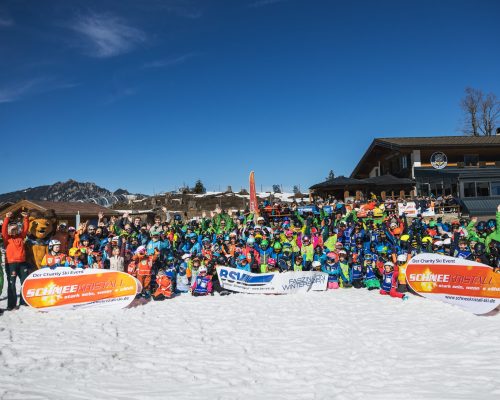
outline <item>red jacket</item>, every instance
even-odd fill
[[[28,217],[25,217],[23,221],[23,227],[22,231],[19,235],[11,236],[8,233],[9,218],[5,218],[2,228],[2,235],[6,252],[7,263],[18,263],[26,261],[26,255],[25,251],[24,242],[28,232],[29,224]]]

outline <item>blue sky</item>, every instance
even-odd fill
[[[296,184],[304,188],[323,180],[332,168],[337,175],[349,174],[374,137],[397,136],[425,136],[459,134],[461,114],[459,102],[467,85],[500,94],[500,54],[498,50],[500,1],[431,1],[187,0],[18,1],[0,0],[0,155],[3,168],[0,193],[70,179],[90,181],[114,191],[120,187],[148,194],[173,189],[201,178],[208,190],[247,187],[249,170],[255,170],[257,185],[282,184],[286,190]]]

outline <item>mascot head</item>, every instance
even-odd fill
[[[37,239],[43,239],[47,238],[51,236],[55,233],[57,225],[57,219],[54,210],[49,210],[42,212],[36,210],[30,212],[29,223],[29,234],[33,237]]]

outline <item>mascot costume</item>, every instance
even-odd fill
[[[42,212],[36,210],[30,212],[29,221],[29,226],[28,235],[25,243],[26,255],[26,260],[33,269],[38,269],[41,267],[41,263],[47,251],[48,244],[57,227],[57,219],[54,210],[49,210]]]

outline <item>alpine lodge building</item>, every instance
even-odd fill
[[[500,202],[500,127],[494,136],[451,136],[375,138],[349,177],[339,177],[311,186],[311,195],[333,195],[341,197],[368,195],[372,193],[384,198],[389,197],[398,198],[437,197],[454,196],[464,211],[472,216],[492,214]]]

